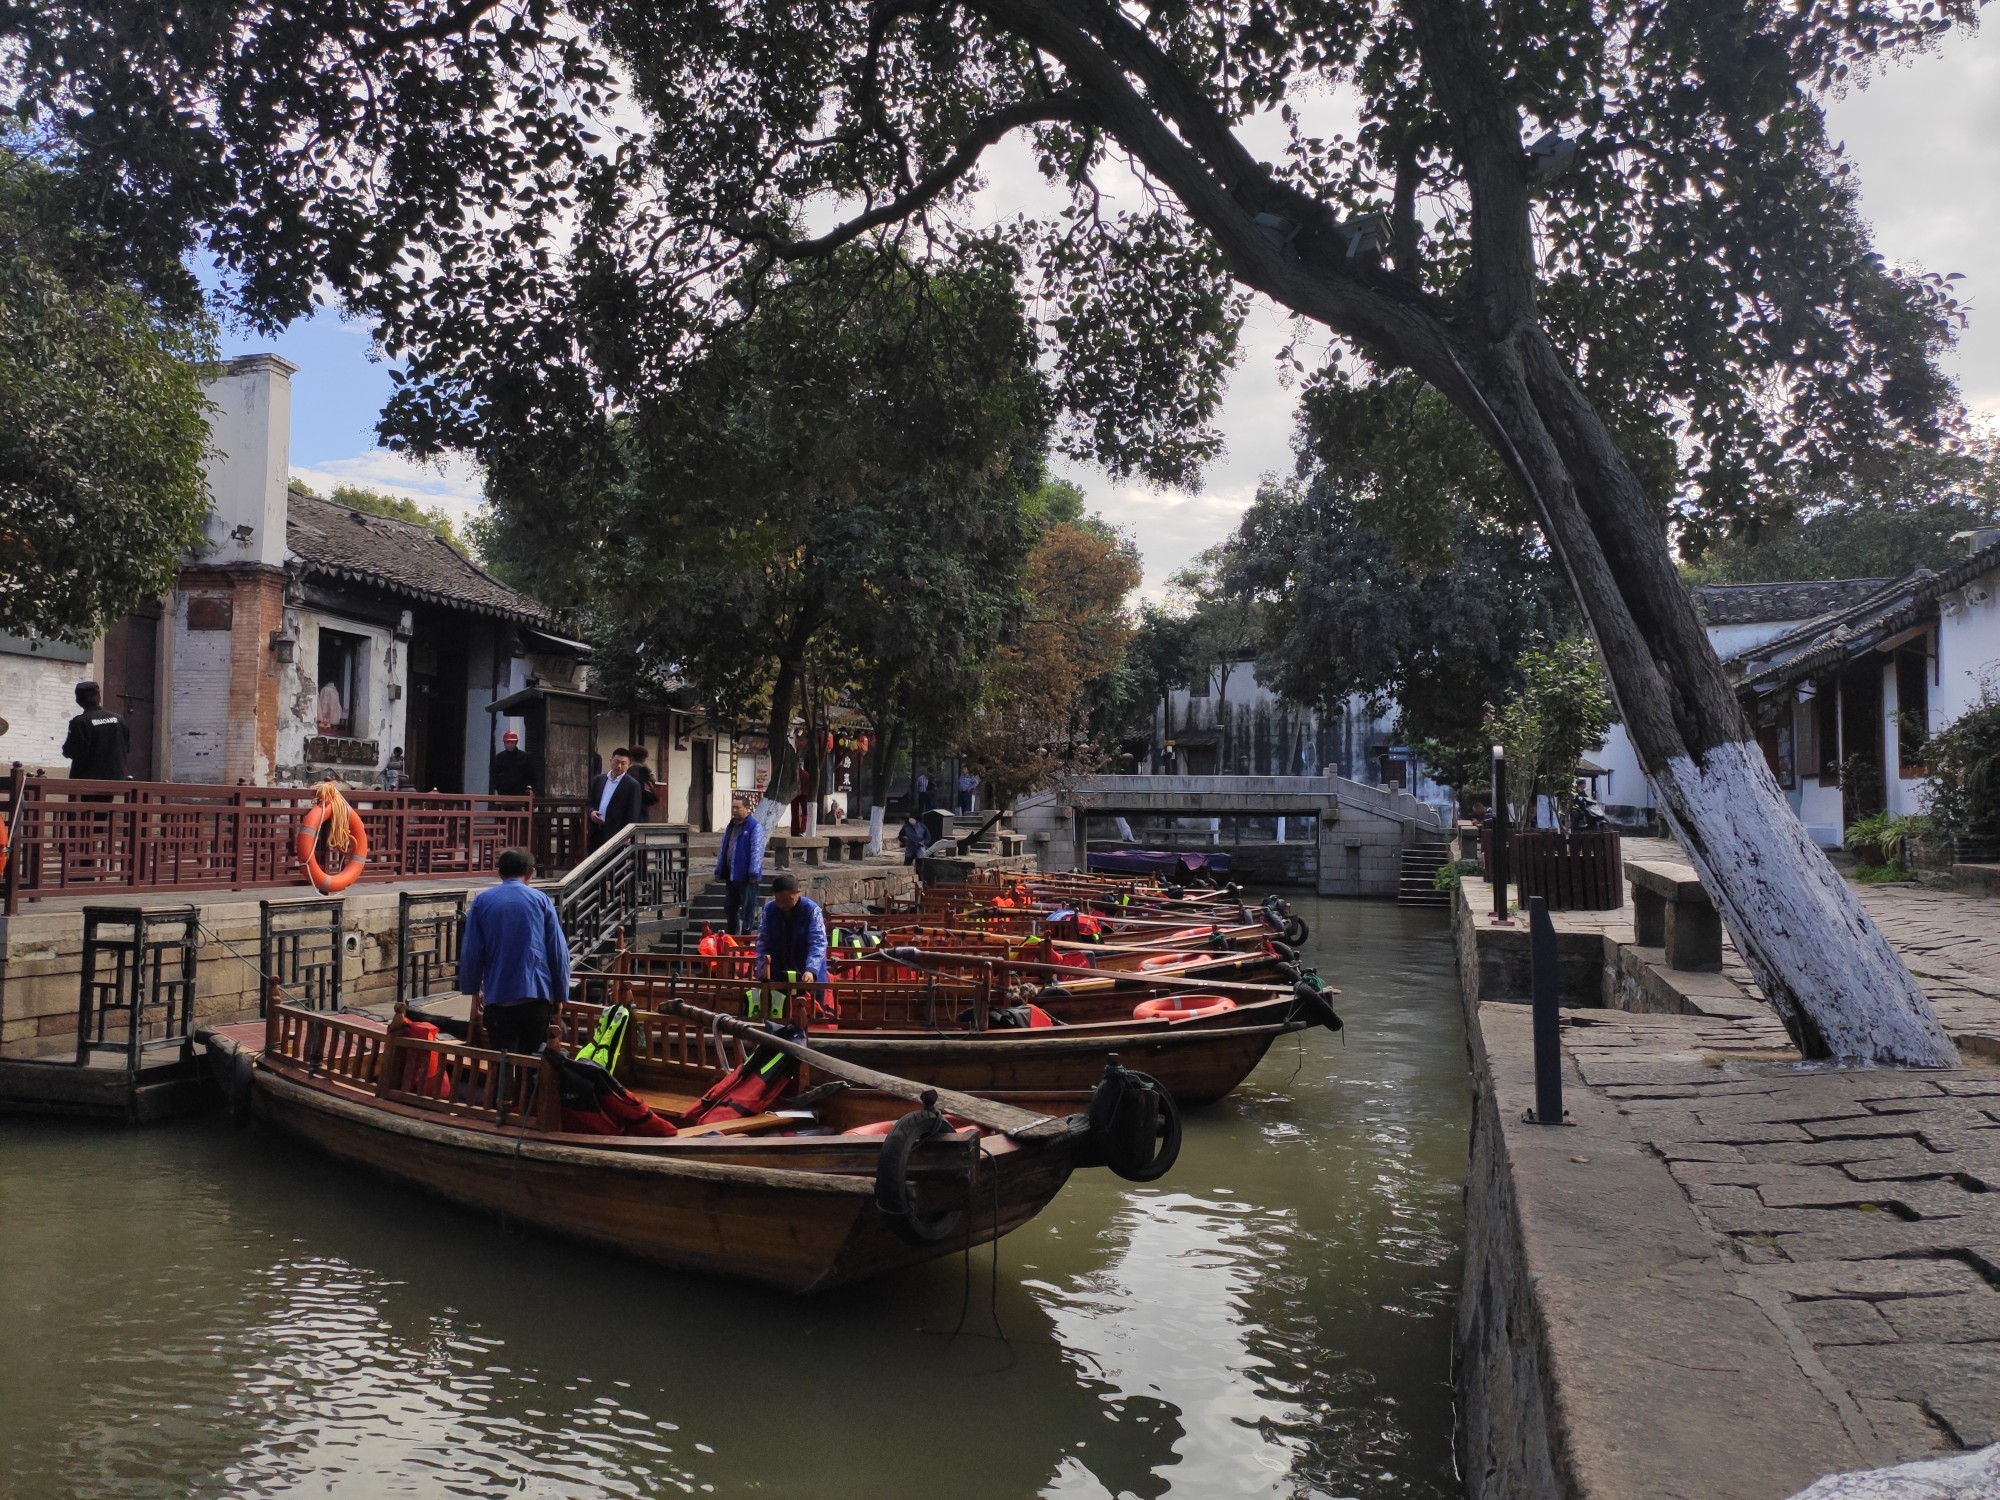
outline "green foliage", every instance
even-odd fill
[[[198,365],[213,356],[212,329],[203,315],[131,281],[120,249],[74,226],[72,183],[0,144],[0,630],[86,642],[133,605],[168,591],[180,556],[199,547],[208,501],[201,465],[209,436]]]
[[[1926,837],[1932,830],[1932,822],[1926,817],[1879,812],[1847,824],[1842,842],[1848,851],[1900,869],[1906,865],[1910,839]],[[1895,878],[1908,878],[1906,873]]]
[[[1434,874],[1433,889],[1439,891],[1449,891],[1458,889],[1465,875],[1479,873],[1482,868],[1480,861],[1475,859],[1460,859],[1439,868]]]
[[[1859,75],[1977,18],[1976,0],[1803,9],[1701,4],[1660,15],[1619,0],[1523,10],[1463,33],[1425,7],[1187,4],[1126,10],[906,8],[843,0],[808,8],[601,0],[457,13],[417,0],[224,0],[198,8],[140,0],[51,0],[5,13],[5,75],[21,115],[70,129],[93,216],[167,266],[205,239],[255,317],[279,322],[308,310],[322,284],[379,324],[416,387],[392,425],[419,447],[465,442],[493,404],[623,402],[754,306],[757,281],[841,246],[979,260],[993,235],[971,203],[984,150],[1017,136],[1054,192],[1054,208],[1002,227],[1043,316],[1039,332],[1067,445],[1124,472],[1184,483],[1216,449],[1215,407],[1250,286],[1333,328],[1382,368],[1412,368],[1478,413],[1463,385],[1525,323],[1545,330],[1648,487],[1694,542],[1754,524],[1772,505],[1898,440],[1935,436],[1954,399],[1936,358],[1963,316],[1944,278],[1901,272],[1872,251],[1849,164],[1826,136],[1824,101]],[[1107,204],[1105,173],[1131,163],[1153,195],[1135,212]],[[803,204],[867,204],[867,215],[810,240]],[[1521,149],[1544,131],[1576,145],[1575,158],[1550,173]],[[1240,131],[1275,116],[1287,139],[1261,162]],[[1307,119],[1332,94],[1356,123],[1316,135]],[[1361,250],[1350,226],[1381,213],[1387,253]]]
[[[1949,538],[1956,532],[2000,522],[2000,435],[1974,434],[1961,447],[1903,448],[1885,462],[1842,475],[1832,490],[1801,506],[1796,517],[1779,519],[1749,535],[1728,537],[1712,546],[1683,568],[1684,575],[1695,584],[1901,576],[1919,567],[1939,570],[1959,559]]]
[[[1534,826],[1538,796],[1550,797],[1562,827],[1569,828],[1577,760],[1589,750],[1601,744],[1616,716],[1595,649],[1587,637],[1575,636],[1524,653],[1517,662],[1520,690],[1489,714],[1485,725],[1489,741],[1504,746],[1507,754],[1507,796],[1516,827]]]
[[[626,412],[547,427],[535,410],[499,409],[488,437],[493,542],[546,600],[585,607],[607,676],[633,695],[661,695],[683,681],[716,714],[767,717],[774,745],[782,745],[808,683],[821,698],[849,691],[884,734],[903,729],[927,746],[945,744],[979,705],[985,662],[1019,623],[1024,565],[1041,527],[1029,500],[1041,486],[1047,399],[1007,266],[881,276],[870,263],[844,264],[764,292],[751,315],[683,374],[642,394]],[[789,791],[782,762],[773,785]]]
[[[1928,768],[1935,788],[1928,815],[1937,832],[1950,840],[2000,840],[2000,696],[1988,690],[1979,703],[1927,740],[1920,755]]]
[[[1859,883],[1878,884],[1907,883],[1915,878],[1910,870],[1899,862],[1890,862],[1882,864],[1858,866],[1849,872],[1851,878]]]
[[[1449,784],[1463,787],[1484,780],[1483,723],[1488,705],[1500,699],[1515,680],[1515,660],[1527,644],[1567,622],[1560,581],[1529,530],[1480,516],[1464,495],[1422,499],[1420,513],[1448,516],[1413,535],[1397,535],[1375,520],[1395,512],[1357,459],[1345,472],[1316,473],[1310,481],[1265,485],[1227,545],[1226,576],[1257,607],[1259,672],[1266,684],[1293,701],[1335,710],[1353,693],[1399,705],[1404,734]],[[1384,474],[1395,470],[1386,452],[1378,458]]]

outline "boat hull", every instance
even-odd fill
[[[950,1037],[814,1030],[810,1038],[815,1049],[868,1068],[967,1093],[1028,1094],[1089,1092],[1103,1076],[1107,1060],[1114,1056],[1123,1066],[1152,1075],[1184,1107],[1213,1103],[1234,1090],[1262,1060],[1277,1038],[1299,1027],[1283,1023],[1227,1028],[1184,1023],[1121,1034],[1075,1034],[1066,1029]]]
[[[977,1166],[917,1183],[919,1202],[926,1214],[963,1207],[964,1227],[937,1244],[912,1244],[874,1205],[872,1157],[835,1137],[776,1142],[658,1143],[656,1150],[619,1150],[560,1143],[517,1131],[473,1129],[389,1109],[258,1068],[250,1098],[254,1115],[344,1161],[473,1209],[527,1223],[564,1238],[625,1251],[678,1269],[745,1279],[793,1293],[821,1290],[902,1269],[988,1241],[1032,1219],[1065,1184],[1086,1137],[1082,1126],[1056,1139],[979,1157]]]

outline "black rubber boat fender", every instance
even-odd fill
[[[910,1155],[917,1144],[952,1129],[938,1108],[936,1092],[926,1090],[921,1097],[922,1108],[900,1117],[883,1140],[875,1181],[875,1204],[899,1234],[914,1245],[935,1244],[957,1232],[965,1217],[964,1210],[954,1209],[927,1218],[919,1213],[907,1177]]]
[[[1126,1069],[1112,1058],[1092,1095],[1088,1116],[1094,1158],[1125,1180],[1137,1182],[1155,1181],[1173,1167],[1182,1144],[1182,1124],[1178,1107],[1167,1090],[1149,1075]]]

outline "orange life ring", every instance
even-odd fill
[[[361,877],[368,856],[369,846],[364,824],[358,814],[351,814],[348,821],[353,844],[341,869],[329,876],[319,862],[316,851],[319,832],[332,809],[332,803],[323,801],[317,804],[305,814],[296,842],[296,851],[307,878],[321,894],[330,894],[347,889]]]
[[[1220,1014],[1237,1008],[1237,1002],[1225,996],[1202,994],[1161,997],[1141,1002],[1133,1011],[1134,1019],[1145,1020],[1158,1018],[1176,1021]]]
[[[1171,953],[1161,953],[1152,955],[1142,960],[1139,967],[1143,970],[1155,970],[1184,963],[1196,955],[1184,950]]]
[[[880,1137],[887,1136],[895,1126],[897,1120],[881,1120],[850,1128],[842,1132],[842,1137]],[[957,1116],[947,1113],[944,1117],[948,1126],[955,1131],[968,1128],[970,1123]]]

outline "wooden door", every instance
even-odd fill
[[[126,765],[129,777],[143,781],[155,779],[157,726],[157,685],[161,608],[155,603],[134,611],[113,625],[104,640],[104,705],[121,715],[129,726],[130,744]]]
[[[698,739],[691,742],[690,757],[690,783],[688,803],[688,822],[693,829],[703,832],[711,831],[712,758],[713,741]]]
[[[592,715],[588,704],[576,699],[552,697],[547,700],[543,768],[547,795],[554,797],[586,797],[589,791],[591,746],[593,737]]]

